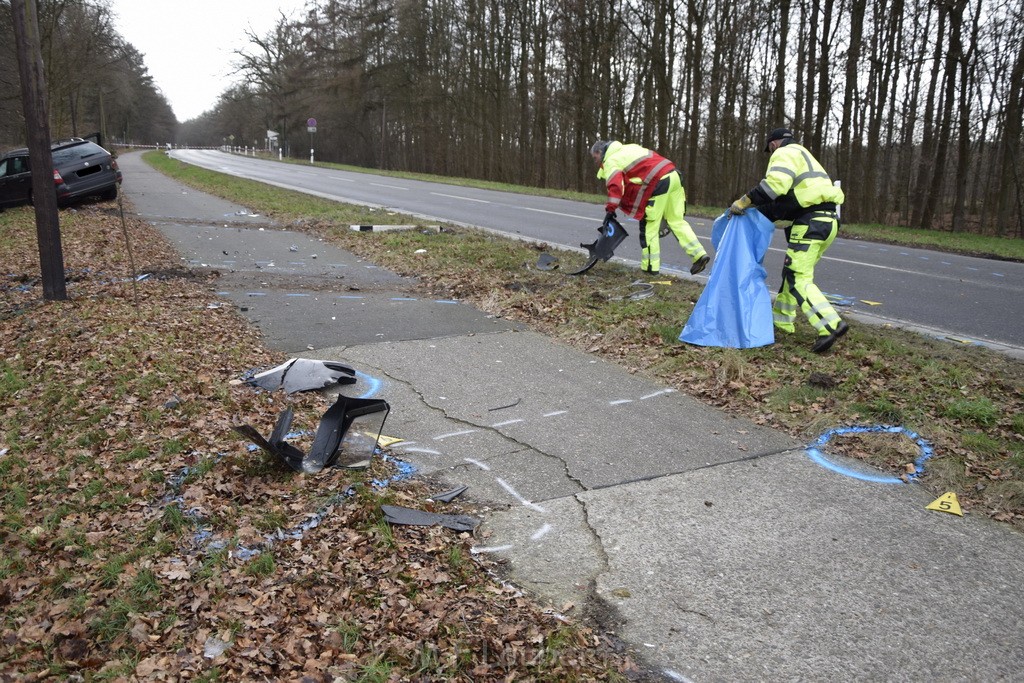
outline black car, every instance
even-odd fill
[[[94,142],[79,137],[54,143],[50,148],[54,167],[53,177],[58,203],[62,207],[87,197],[96,196],[106,200],[115,199],[122,175],[113,156],[105,149]],[[0,208],[32,202],[32,183],[29,165],[29,151],[24,148],[11,151],[0,157]]]

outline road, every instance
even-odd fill
[[[840,238],[834,243],[818,269],[816,281],[821,289],[842,305],[838,310],[876,322],[889,322],[938,337],[989,346],[1019,356],[1024,355],[1024,263],[991,260]],[[287,164],[209,150],[173,150],[172,157],[202,167],[337,201],[383,207],[432,221],[443,221],[483,228],[516,237],[573,247],[594,241],[604,208],[595,204],[316,167]],[[765,263],[769,276],[769,288],[777,289],[786,242],[778,230]],[[663,270],[687,272],[689,263],[682,251],[671,245],[663,247]],[[692,218],[690,223],[710,251],[711,220]],[[617,254],[632,261],[639,256],[638,242],[631,237]],[[636,221],[625,221],[625,228],[634,236],[638,230]]]

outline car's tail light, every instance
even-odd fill
[[[57,169],[54,169],[53,173],[53,177],[55,185],[59,185],[64,182],[62,177]]]
[[[116,160],[112,158],[111,158],[110,162],[110,166],[114,171],[119,170],[119,168]]]

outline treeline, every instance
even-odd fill
[[[82,0],[37,0],[41,49],[48,94],[51,134],[54,139],[100,134],[105,144],[120,141],[150,143],[172,141],[176,135],[177,121],[170,106],[148,73],[141,54],[114,29],[110,10],[104,1],[86,2]],[[25,145],[26,137],[10,1],[0,0],[0,149]]]
[[[1024,4],[1019,0],[605,0],[309,0],[298,17],[283,17],[268,35],[250,35],[250,47],[237,56],[242,81],[227,86],[213,109],[175,131],[173,114],[148,75],[139,53],[112,29],[104,0],[39,0],[54,135],[82,134],[103,128],[108,136],[129,141],[208,145],[264,145],[268,129],[278,132],[289,156],[305,158],[312,143],[318,160],[589,191],[599,189],[587,151],[596,138],[619,138],[653,147],[678,162],[691,202],[724,206],[760,179],[767,159],[761,151],[766,130],[787,124],[848,191],[845,219],[1024,237]],[[0,0],[0,141],[21,140],[21,115],[8,0]],[[307,133],[306,119],[317,118],[316,134]]]
[[[240,60],[246,82],[226,92],[215,110],[183,129],[184,137],[218,145],[228,135],[262,144],[267,129],[282,133],[293,157],[309,155],[305,119],[317,118],[316,158],[362,165],[584,190],[596,189],[587,149],[595,138],[619,138],[655,147],[680,165],[691,201],[724,206],[764,174],[763,138],[767,129],[787,124],[845,185],[847,219],[1023,236],[1022,117],[1024,97],[1024,5],[1018,0],[631,0],[310,0],[302,17],[283,19],[268,36],[254,36]]]

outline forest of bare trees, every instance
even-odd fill
[[[110,11],[105,3],[76,0],[39,0],[38,5],[40,38],[47,86],[51,134],[56,139],[100,133],[106,143],[114,140],[165,141],[173,139],[177,125],[172,109],[148,73],[141,54],[114,29]],[[11,2],[0,0],[0,150],[25,145],[25,128],[12,23]]]
[[[653,147],[678,162],[691,202],[724,206],[761,179],[767,159],[761,151],[767,129],[786,124],[821,160],[846,190],[845,220],[1024,237],[1024,2],[1013,0],[639,0],[308,0],[299,17],[283,17],[267,35],[249,35],[250,45],[238,55],[238,80],[228,84],[213,109],[178,128],[178,144],[219,145],[231,135],[244,144],[263,144],[268,129],[279,132],[291,157],[305,157],[311,144],[305,120],[318,120],[314,143],[318,160],[587,191],[599,191],[587,150],[596,138],[617,138]],[[138,134],[140,123],[120,109],[114,123],[113,84],[69,90],[51,86],[62,123],[105,101],[110,134]],[[48,0],[41,5],[96,6],[100,3]]]

